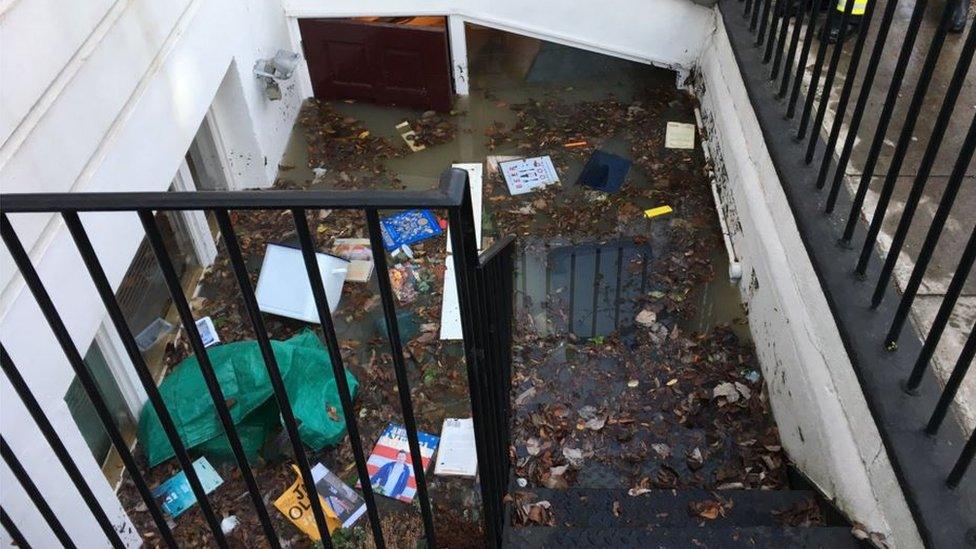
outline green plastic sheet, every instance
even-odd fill
[[[271,343],[304,444],[315,451],[337,443],[345,436],[346,427],[328,352],[312,331],[306,330],[290,339]],[[280,422],[280,413],[257,341],[250,340],[211,347],[207,351],[227,403],[239,437],[249,460],[256,459],[267,438]],[[189,357],[176,366],[160,385],[159,390],[186,447],[198,450],[214,461],[226,461],[234,458],[195,356]],[[139,436],[151,468],[175,455],[152,406],[146,404],[140,413]],[[358,380],[347,370],[346,375],[353,398],[358,390]]]

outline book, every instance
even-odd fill
[[[375,493],[407,503],[412,501],[416,492],[416,480],[411,461],[406,429],[398,424],[390,423],[379,438],[367,462],[371,485]],[[427,470],[439,443],[440,437],[418,431],[417,435],[421,453],[423,468]]]
[[[446,418],[442,424],[441,439],[434,471],[435,475],[446,476],[475,477],[477,470],[477,462],[476,445],[472,418],[461,419],[455,418]]]
[[[530,192],[539,188],[558,182],[559,180],[551,159],[548,155],[546,156],[500,162],[499,166],[505,179],[510,194],[514,196]]]
[[[366,511],[365,503],[360,495],[320,462],[312,468],[311,472],[325,516],[330,535],[339,527],[346,528],[352,527]],[[301,530],[314,541],[321,541],[309,499],[298,468],[293,465],[293,469],[297,477],[295,481],[275,502],[275,506]]]
[[[430,210],[409,210],[386,217],[381,220],[381,231],[385,249],[391,252],[405,246],[440,235],[443,231],[437,218]]]
[[[346,280],[352,282],[368,282],[371,276],[373,269],[373,261],[369,238],[338,238],[334,240],[333,253],[351,262],[348,269]]]
[[[150,492],[159,503],[161,508],[173,518],[175,518],[194,505],[197,501],[185,473],[181,471],[162,483]],[[193,462],[193,467],[200,481],[205,493],[209,494],[223,483],[223,480],[204,456]]]

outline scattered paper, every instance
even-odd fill
[[[673,209],[669,206],[665,205],[645,210],[644,213],[645,217],[650,219],[656,217],[663,215],[672,213]]]
[[[447,476],[457,476],[473,478],[477,472],[477,458],[473,424],[473,418],[462,419],[446,418],[442,426],[440,447],[434,471],[436,475]]]
[[[194,505],[197,501],[185,473],[180,471],[151,491],[153,497],[157,499],[162,509],[172,517],[175,518]],[[193,467],[205,492],[209,494],[223,483],[222,479],[205,457],[202,457],[193,462]]]
[[[352,282],[368,282],[371,276],[373,269],[373,262],[369,238],[336,238],[334,244],[333,249],[333,253],[338,256],[342,257],[350,262],[347,275],[346,280]]]
[[[673,149],[694,149],[695,145],[695,127],[693,124],[674,122],[668,122],[666,128],[665,147]]]
[[[499,165],[511,195],[521,195],[557,182],[559,180],[551,159],[548,155],[546,156],[500,162]]]
[[[319,462],[310,471],[325,515],[327,527],[331,535],[338,527],[349,528],[366,512],[365,504],[360,495]],[[305,487],[298,468],[293,465],[292,467],[297,477],[295,481],[275,502],[275,507],[287,517],[301,530],[314,541],[319,541],[320,537]]]
[[[416,480],[412,466],[406,429],[401,425],[390,423],[383,432],[367,461],[367,465],[371,484],[375,493],[407,503],[412,501],[416,492]],[[422,465],[426,471],[438,446],[440,437],[418,431],[417,435],[421,453]]]
[[[411,303],[415,300],[418,294],[417,287],[418,278],[416,272],[416,267],[411,264],[405,263],[401,263],[393,266],[389,270],[389,276],[393,292],[398,301],[403,304]]]
[[[207,347],[220,343],[220,339],[211,317],[207,316],[197,320],[196,325],[204,346]]]
[[[408,121],[405,120],[395,126],[396,129],[413,153],[424,150],[426,147],[422,144],[418,144],[416,141],[417,136]]]
[[[437,218],[430,210],[409,210],[392,215],[381,220],[381,231],[385,249],[391,252],[399,248],[413,244],[440,235],[443,231]]]

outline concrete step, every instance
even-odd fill
[[[515,491],[524,501],[531,502],[546,500],[550,502],[555,526],[574,528],[629,528],[723,526],[755,527],[762,526],[785,526],[784,521],[776,513],[810,501],[813,506],[817,500],[814,492],[799,490],[762,491],[758,490],[654,490],[638,496],[629,496],[627,490],[572,488],[567,490],[525,489]],[[693,505],[701,505],[709,500],[721,503],[721,513],[713,519],[704,518],[691,509]],[[527,526],[522,529],[547,528],[540,526]]]
[[[772,548],[842,549],[865,547],[851,535],[850,529],[845,527],[762,527],[682,527],[645,529],[637,528],[573,528],[551,527],[510,528],[505,532],[502,547],[531,548],[611,547],[615,549],[637,547],[646,549],[667,548]]]

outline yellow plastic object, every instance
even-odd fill
[[[673,209],[667,205],[665,205],[645,210],[644,214],[646,218],[652,218],[672,213]]]

